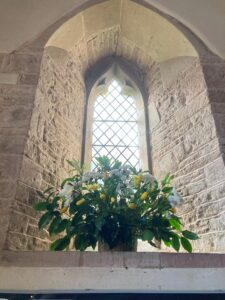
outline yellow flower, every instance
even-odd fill
[[[97,184],[91,184],[87,186],[87,189],[91,191],[94,191],[98,189],[99,187],[99,185]]]
[[[82,198],[82,199],[76,202],[76,205],[79,206],[83,204],[83,202],[84,204],[86,200]]]
[[[140,200],[142,201],[146,200],[148,196],[148,194],[149,193],[145,192],[141,195]]]
[[[140,186],[141,182],[143,179],[143,175],[141,174],[137,175],[134,175],[133,177],[134,187],[137,188]]]
[[[106,195],[102,193],[100,193],[100,199],[103,200],[106,198]]]
[[[116,200],[114,197],[111,197],[111,203],[114,203]]]
[[[60,209],[60,212],[61,214],[64,213],[68,210],[68,206],[64,206],[64,207]]]
[[[136,209],[137,207],[138,206],[134,203],[128,203],[128,207],[131,209]]]

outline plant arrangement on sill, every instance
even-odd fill
[[[190,240],[195,240],[199,237],[194,233],[182,228],[181,219],[177,216],[175,207],[182,203],[182,199],[171,184],[172,176],[166,175],[160,183],[147,171],[143,172],[137,170],[131,166],[125,165],[118,161],[112,161],[105,156],[96,158],[96,171],[84,173],[84,168],[80,168],[78,162],[74,161],[68,161],[75,175],[63,181],[59,190],[54,191],[51,187],[38,195],[42,198],[42,202],[37,203],[34,208],[38,211],[45,211],[41,217],[38,225],[40,230],[47,228],[49,235],[52,236],[60,234],[60,237],[50,244],[50,250],[57,251],[72,248],[83,251],[90,246],[94,249],[98,243],[102,249],[129,251],[134,250],[138,239],[146,241],[151,245],[156,247],[157,242],[162,242],[168,247],[173,247],[178,253],[181,245],[187,252],[192,252],[192,246]]]

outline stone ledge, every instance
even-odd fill
[[[182,253],[167,253],[145,252],[77,252],[73,251],[69,252],[54,252],[42,251],[38,252],[28,251],[0,251],[0,267],[44,267],[65,268],[70,267],[77,268],[75,267],[108,268],[136,268],[140,269],[157,268],[161,269],[164,268],[225,268],[225,254],[193,253],[194,254]]]
[[[164,292],[217,292],[221,293],[225,292],[224,277],[225,279],[225,254],[219,254],[153,253],[138,252],[136,253],[128,252],[58,252],[0,251],[0,292],[33,292],[31,293],[55,292],[60,293],[65,292],[134,292],[145,291],[149,293],[155,292],[159,293]]]

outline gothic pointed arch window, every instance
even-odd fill
[[[88,100],[87,111],[86,136],[85,147],[85,164],[90,166],[90,170],[95,168],[95,158],[101,156],[105,155],[110,158],[117,159],[122,162],[133,166],[137,168],[148,169],[148,160],[146,140],[146,118],[143,99],[141,93],[136,85],[120,68],[117,63],[105,74],[99,78],[93,86]]]

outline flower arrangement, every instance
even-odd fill
[[[39,194],[43,201],[36,204],[34,208],[38,211],[45,211],[39,221],[39,229],[47,228],[50,236],[60,234],[61,236],[52,243],[50,247],[51,250],[62,250],[70,248],[74,248],[82,251],[89,247],[95,248],[98,243],[105,245],[110,249],[113,249],[119,245],[125,245],[124,250],[131,250],[138,239],[146,241],[151,245],[156,247],[157,242],[162,242],[168,247],[173,247],[178,253],[181,245],[187,252],[192,252],[192,246],[189,240],[195,240],[199,237],[194,233],[187,230],[183,230],[181,220],[176,214],[175,207],[182,203],[182,199],[171,184],[172,176],[166,175],[162,180],[160,184],[148,171],[142,172],[128,165],[124,165],[118,161],[113,162],[105,156],[97,158],[96,171],[85,173],[83,168],[80,168],[78,162],[74,161],[69,161],[75,173],[73,176],[64,180],[61,185],[61,189],[55,191],[51,188]]]

